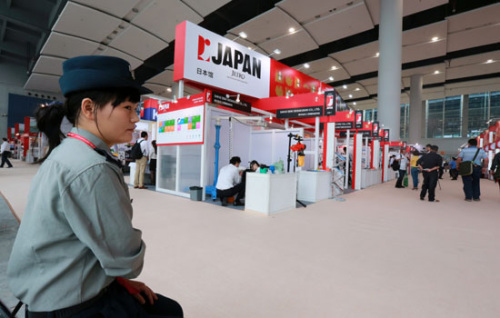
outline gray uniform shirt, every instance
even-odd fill
[[[128,189],[118,166],[110,162],[82,141],[72,138],[66,138],[50,155],[42,165],[33,180],[28,199],[28,203],[14,244],[7,271],[10,289],[20,299],[29,306],[30,311],[51,311],[75,305],[94,297],[116,277],[135,278],[142,271],[145,248],[140,231],[132,227],[132,209]],[[73,128],[72,132],[79,134],[93,143],[97,148],[108,150],[108,146],[98,138],[85,130]]]

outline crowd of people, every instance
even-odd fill
[[[468,202],[475,201],[480,201],[481,192],[480,189],[480,178],[488,175],[488,157],[486,152],[477,146],[477,139],[469,139],[467,147],[463,148],[456,157],[451,157],[450,161],[446,162],[438,152],[440,148],[436,145],[427,144],[423,152],[413,148],[408,157],[402,149],[400,154],[391,156],[390,167],[400,172],[395,185],[396,188],[405,188],[403,181],[407,171],[407,165],[410,164],[410,173],[412,178],[413,184],[412,190],[418,190],[419,180],[419,174],[422,174],[423,179],[423,183],[420,190],[420,200],[425,200],[426,196],[429,202],[439,202],[435,196],[435,190],[440,178],[443,179],[444,172],[448,168],[451,180],[458,180],[458,176],[461,175],[463,184],[464,200]],[[500,186],[500,179],[495,175],[495,171],[500,168],[500,153],[497,153],[494,158],[489,172]],[[471,165],[470,171],[466,172],[465,166]],[[460,168],[461,164],[465,167]]]

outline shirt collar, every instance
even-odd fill
[[[88,131],[80,128],[72,127],[71,132],[79,135],[83,137],[88,140],[96,146],[96,148],[102,149],[108,151],[109,151],[109,147],[106,143],[96,136]]]

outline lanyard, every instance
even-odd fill
[[[96,146],[91,142],[87,139],[80,135],[70,132],[66,135],[69,137],[77,139],[85,143],[91,147],[91,148],[96,149]]]
[[[70,132],[66,135],[69,137],[74,138],[83,142],[92,148],[101,155],[105,157],[107,162],[110,162],[116,165],[120,168],[122,167],[121,162],[117,161],[116,159],[109,155],[107,151],[97,148],[92,142],[80,135]]]

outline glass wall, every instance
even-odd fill
[[[409,104],[401,104],[400,119],[400,139],[405,139],[409,138]]]
[[[468,126],[468,137],[475,136],[479,135],[485,129],[487,125],[486,123],[489,119],[489,93],[483,93],[479,94],[473,94],[469,95]]]
[[[463,106],[464,97],[461,95],[426,101],[426,138],[460,138],[462,135],[463,111]],[[467,138],[477,136],[488,127],[487,122],[491,119],[500,119],[500,92],[485,92],[487,93],[473,94],[469,94]],[[401,139],[407,139],[409,136],[409,126],[410,122],[409,111],[409,104],[402,104],[400,112],[400,133]],[[364,110],[364,115],[365,121],[373,121],[377,120],[377,109]]]

